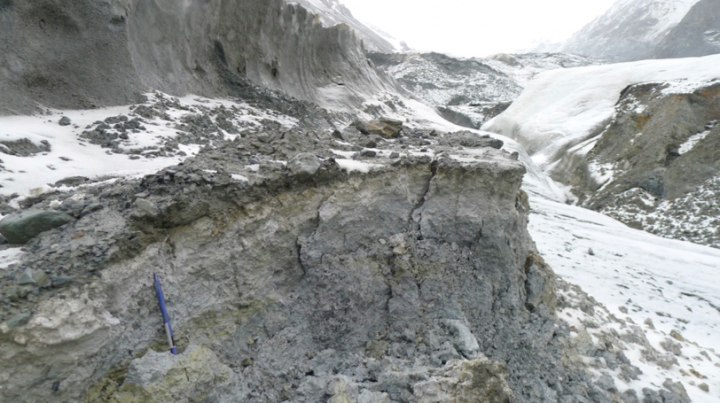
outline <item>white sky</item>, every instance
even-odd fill
[[[559,42],[567,38],[608,9],[617,0],[341,0],[353,13],[355,17],[365,23],[381,29],[419,51],[436,51],[464,57],[479,57],[497,53],[517,51],[529,47],[534,43],[549,41]]]

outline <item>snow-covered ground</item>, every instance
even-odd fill
[[[177,99],[159,94],[147,94],[149,100],[144,106],[159,102],[158,95],[168,101],[164,115],[151,119],[141,118],[146,131],[128,134],[128,139],[121,142],[118,148],[125,150],[137,148],[146,150],[140,155],[117,153],[92,143],[81,137],[81,133],[97,122],[102,122],[108,118],[122,115],[137,117],[131,106],[124,106],[87,110],[50,110],[45,115],[0,117],[0,142],[27,139],[37,145],[44,140],[50,144],[52,150],[31,156],[24,156],[1,154],[0,195],[10,195],[16,193],[21,198],[52,190],[50,185],[62,179],[75,176],[85,176],[91,179],[141,176],[155,172],[164,167],[176,164],[184,159],[197,153],[201,146],[197,144],[178,144],[182,155],[174,154],[159,155],[155,151],[161,151],[165,141],[176,138],[181,130],[182,118],[210,109],[223,108],[233,111],[232,123],[242,130],[254,130],[270,121],[285,127],[293,127],[297,120],[252,107],[244,103],[191,96]],[[62,126],[58,123],[62,116],[70,118],[72,125]],[[235,136],[223,131],[223,136],[231,139]]]
[[[634,388],[640,393],[642,388],[653,385],[655,389],[661,387],[666,378],[681,380],[693,402],[720,402],[720,250],[679,241],[664,239],[642,231],[632,229],[602,214],[537,196],[531,196],[532,211],[529,229],[542,256],[564,280],[577,285],[603,305],[617,318],[642,327],[652,347],[661,352],[666,350],[660,343],[668,339],[681,345],[681,354],[675,357],[678,363],[666,370],[642,354],[640,345],[627,342],[624,346],[630,351],[625,353],[643,372],[639,379],[628,383],[616,379],[619,389]],[[586,329],[592,334],[609,329],[616,329],[620,334],[624,333],[616,321],[596,319],[599,329]],[[561,313],[561,317],[577,327],[584,327],[581,319],[587,315],[569,310]],[[709,392],[702,391],[699,387],[703,382],[709,386]]]

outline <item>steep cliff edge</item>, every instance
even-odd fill
[[[358,36],[345,24],[324,28],[318,18],[299,5],[286,3],[282,0],[260,1],[226,1],[136,0],[63,2],[54,0],[35,0],[26,2],[4,2],[0,10],[0,51],[4,55],[0,69],[0,114],[24,113],[35,110],[38,105],[57,108],[91,108],[104,105],[118,105],[136,102],[140,94],[153,89],[176,95],[193,94],[212,96],[241,95],[247,85],[254,84],[327,107],[341,109],[359,105],[367,97],[393,85],[368,64]]]

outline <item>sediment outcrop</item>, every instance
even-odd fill
[[[332,133],[292,132],[263,133],[206,147],[198,156],[139,180],[122,180],[110,186],[86,186],[69,193],[52,193],[33,200],[37,208],[77,203],[102,205],[78,220],[39,235],[26,245],[27,254],[10,271],[2,285],[5,302],[0,333],[2,360],[0,397],[9,401],[107,402],[128,401],[185,401],[310,402],[327,401],[376,402],[455,401],[462,398],[498,402],[581,401],[598,388],[586,371],[561,359],[570,330],[555,318],[554,274],[536,253],[526,229],[529,210],[527,196],[519,189],[525,168],[507,153],[480,143],[458,147],[471,133],[447,134],[431,151],[417,152],[411,136],[398,143],[379,139],[373,153],[356,152],[351,160],[338,158]],[[180,352],[179,356],[169,355],[151,279],[154,271],[161,276]],[[263,157],[256,167],[248,166],[248,146],[260,139],[270,148],[295,155],[285,167],[278,155]],[[354,143],[367,137],[349,129],[345,136]],[[19,284],[27,276],[34,281]]]
[[[57,0],[35,0],[24,2],[3,2],[0,8],[0,52],[3,56],[0,66],[0,114],[30,113],[40,106],[68,109],[128,104],[138,101],[146,91],[159,90],[174,95],[239,96],[248,92],[247,87],[254,84],[303,100],[338,109],[357,106],[373,93],[393,87],[392,83],[376,71],[368,62],[360,40],[352,29],[343,24],[325,28],[316,16],[298,4],[288,4],[281,0],[261,1],[218,1],[140,0],[66,2]]]

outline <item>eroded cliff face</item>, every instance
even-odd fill
[[[703,56],[720,53],[720,3],[713,0],[701,0],[692,7],[680,23],[672,30],[668,34],[658,46],[654,56],[658,58],[691,57]]]
[[[554,275],[535,255],[527,231],[528,199],[520,189],[524,167],[501,150],[483,149],[474,163],[460,163],[448,157],[405,157],[386,161],[367,174],[344,172],[335,160],[306,154],[284,166],[267,162],[256,173],[239,164],[233,156],[246,140],[238,140],[202,152],[198,157],[138,181],[121,182],[86,194],[105,203],[105,208],[31,241],[23,267],[61,267],[76,278],[61,288],[41,288],[39,296],[16,302],[26,320],[1,325],[2,360],[3,400],[22,402],[43,401],[245,401],[249,402],[388,401],[555,401],[560,396],[582,396],[592,389],[590,378],[581,370],[561,363],[561,340],[569,336],[569,329],[554,320]],[[181,354],[169,356],[151,281],[153,271],[161,275]],[[282,141],[292,144],[313,144],[305,136],[288,134]]]
[[[26,2],[5,2],[0,9],[0,22],[4,28],[0,34],[0,49],[4,57],[0,64],[1,114],[26,113],[41,105],[58,108],[83,108],[133,103],[144,93],[152,89],[176,95],[191,93],[209,96],[241,95],[248,84],[259,85],[294,97],[337,109],[357,106],[370,95],[394,86],[368,63],[360,41],[352,29],[342,24],[327,28],[323,27],[318,18],[298,4],[287,4],[282,0],[260,1],[233,1],[129,0],[65,2],[57,0],[34,0]]]
[[[557,179],[570,184],[583,205],[605,213],[631,226],[664,236],[720,247],[717,195],[720,166],[720,84],[711,84],[683,93],[663,93],[668,84],[639,84],[628,87],[623,93],[616,107],[616,115],[586,156],[578,155],[565,161],[554,174]]]

